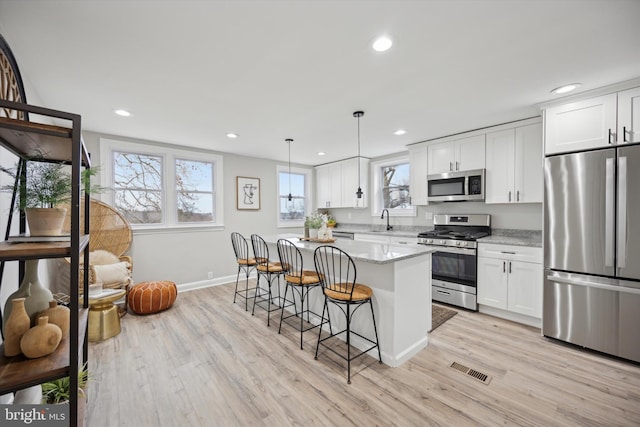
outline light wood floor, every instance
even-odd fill
[[[543,426],[640,426],[640,366],[578,349],[541,337],[538,330],[481,314],[462,311],[430,334],[428,347],[399,368],[389,368],[366,356],[363,364],[356,363],[351,385],[346,384],[346,365],[325,353],[316,361],[313,356],[316,333],[307,333],[304,350],[300,350],[297,332],[288,327],[278,336],[276,315],[272,314],[271,328],[266,327],[266,312],[260,309],[253,318],[240,303],[233,304],[233,284],[180,293],[173,308],[165,312],[148,316],[127,315],[122,321],[122,334],[107,341],[90,345],[90,367],[93,378],[89,391],[87,427],[144,426],[275,426],[298,425],[339,426],[427,426],[508,425]],[[455,361],[492,376],[487,386],[449,366]]]

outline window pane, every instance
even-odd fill
[[[214,164],[210,162],[203,162],[180,159],[175,160],[175,168],[177,212],[177,222],[209,222],[214,221],[214,205],[215,199],[213,189]]]
[[[410,207],[409,176],[409,164],[405,163],[396,165],[382,167],[382,177],[383,181],[382,185],[383,207],[389,209],[400,208],[404,209]]]
[[[159,223],[163,222],[162,169],[162,157],[132,153],[114,152],[114,177],[115,207],[132,223],[138,224]]]
[[[305,175],[301,174],[291,173],[289,182],[289,172],[279,172],[279,182],[280,196],[288,196],[290,190],[293,197],[304,197],[305,183]]]
[[[287,195],[280,197],[280,221],[300,221],[304,220],[305,214],[304,198],[292,198],[292,201],[289,201]]]
[[[161,223],[163,218],[161,206],[161,192],[145,190],[147,191],[131,190],[115,190],[115,206],[127,219],[131,224],[140,224]]]

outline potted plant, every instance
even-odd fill
[[[42,384],[42,404],[53,404],[66,403],[69,401],[70,393],[70,377],[64,377],[52,381],[46,382]],[[85,391],[89,378],[86,362],[78,372],[78,395],[79,399],[84,399],[86,396]]]
[[[323,222],[323,216],[317,211],[315,211],[305,218],[305,227],[309,229],[309,237],[313,239],[317,239],[318,235],[318,229],[322,226]]]
[[[66,208],[59,206],[70,200],[72,188],[71,175],[64,164],[32,161],[28,163],[26,181],[22,182],[18,192],[18,208],[25,211],[27,220],[31,236],[55,236],[59,235],[66,213]],[[94,193],[101,191],[102,187],[90,184],[90,178],[97,173],[97,168],[89,168],[82,172],[82,184],[87,192]],[[17,175],[15,169],[0,168],[1,170],[16,179]],[[14,185],[2,186],[3,191],[14,191]]]

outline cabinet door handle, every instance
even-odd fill
[[[508,201],[511,202],[511,193],[513,192],[509,191],[508,194]]]
[[[608,142],[609,144],[613,144],[615,141],[614,137],[615,135],[614,131],[613,133],[610,127],[608,130]]]
[[[458,161],[454,162],[456,163],[456,171],[460,170],[459,169],[459,162]]]
[[[501,251],[502,254],[508,254],[515,255],[516,253],[517,252],[507,251]]]
[[[512,270],[512,264],[513,263],[509,262],[509,274],[511,274]]]
[[[519,190],[517,190],[516,193],[516,201],[519,201]]]
[[[627,133],[626,126],[623,126],[623,142],[627,143],[627,139],[626,137]]]
[[[506,272],[506,263],[507,262],[503,261],[503,273]]]
[[[450,171],[453,171],[453,165],[451,161],[450,164]]]

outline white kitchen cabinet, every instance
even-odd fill
[[[479,169],[485,168],[485,135],[482,134],[459,139],[432,144],[428,146],[428,174],[432,174]]]
[[[540,123],[528,125],[486,134],[486,190],[485,203],[542,203],[543,186],[542,127]]]
[[[327,164],[316,167],[316,201],[318,209],[331,208],[354,207],[367,207],[366,202],[369,196],[368,191],[368,169],[369,159],[360,158],[360,185],[364,194],[361,206],[355,206],[356,198],[356,193],[358,186],[358,159],[354,158],[346,160]]]
[[[630,143],[640,142],[640,86],[622,91],[547,108],[544,113],[545,119],[545,154],[551,154],[583,150]]]
[[[480,244],[478,246],[477,280],[477,291],[478,303],[484,305],[540,319],[542,312],[542,295],[543,281],[542,252],[541,248],[506,245]]]
[[[369,160],[361,157],[346,160],[339,162],[341,165],[341,207],[345,207],[362,208],[367,207],[367,201],[370,196],[368,189],[368,176]],[[356,194],[359,182],[364,195],[361,199],[357,199]],[[358,182],[358,171],[360,172],[360,179]],[[361,167],[358,169],[358,161]]]
[[[617,140],[618,144],[640,142],[640,87],[618,92],[618,125]]]
[[[427,188],[428,161],[428,148],[425,144],[414,148],[409,148],[410,177],[410,182],[411,206],[428,205],[427,196],[428,191]]]

